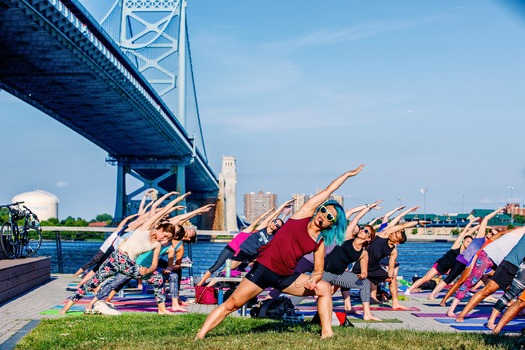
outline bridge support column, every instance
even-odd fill
[[[119,163],[117,166],[117,177],[116,200],[116,205],[115,209],[114,222],[119,222],[127,216],[127,209],[126,186],[126,180],[125,178],[127,173],[126,168],[130,169],[129,168]]]

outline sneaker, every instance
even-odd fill
[[[96,310],[92,309],[85,309],[84,312],[85,315],[89,315],[100,314],[100,312]]]
[[[111,302],[103,301],[107,306],[113,309],[115,309],[115,305]]]
[[[409,295],[411,294],[409,290],[408,289],[404,291],[404,294],[408,296]]]
[[[96,301],[92,309],[96,311],[103,315],[121,315],[121,312],[117,310],[110,308],[107,304],[102,301]]]

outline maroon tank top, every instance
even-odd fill
[[[298,261],[305,255],[317,250],[322,241],[321,239],[317,244],[309,235],[307,229],[308,224],[312,217],[307,217],[302,219],[289,219],[280,229],[278,234],[267,245],[263,247],[257,261],[272,271],[283,276],[289,276],[293,273]]]

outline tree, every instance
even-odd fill
[[[90,222],[105,222],[109,225],[113,220],[113,218],[111,215],[107,214],[98,214],[95,219]]]

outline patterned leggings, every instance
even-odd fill
[[[494,307],[497,310],[501,313],[505,308],[508,304],[511,301],[515,298],[521,293],[525,290],[525,258],[520,264],[517,272],[508,290],[496,303]]]
[[[492,268],[494,265],[493,261],[490,259],[484,250],[481,251],[475,261],[471,272],[469,276],[465,282],[458,290],[454,297],[461,301],[470,290],[481,278],[487,270]]]
[[[346,270],[343,274],[338,275],[330,273],[325,271],[323,274],[322,280],[328,282],[332,285],[337,285],[349,289],[353,288],[357,288],[360,290],[360,294],[361,302],[370,302],[370,281],[367,279],[362,280],[357,277],[357,274]],[[303,296],[294,296],[290,298],[295,306],[300,303],[305,297]]]
[[[179,275],[175,272],[173,272],[169,274],[169,282],[171,298],[174,299],[178,298],[179,296]]]
[[[139,270],[141,266],[136,264],[127,254],[116,250],[100,267],[96,275],[78,289],[75,294],[71,297],[71,301],[76,302],[82,298],[89,291],[94,289],[107,279],[118,273],[125,275],[132,278],[141,278],[154,286],[154,294],[157,304],[164,303],[165,301],[163,278],[160,274],[155,271],[151,274],[144,275],[140,275]]]

